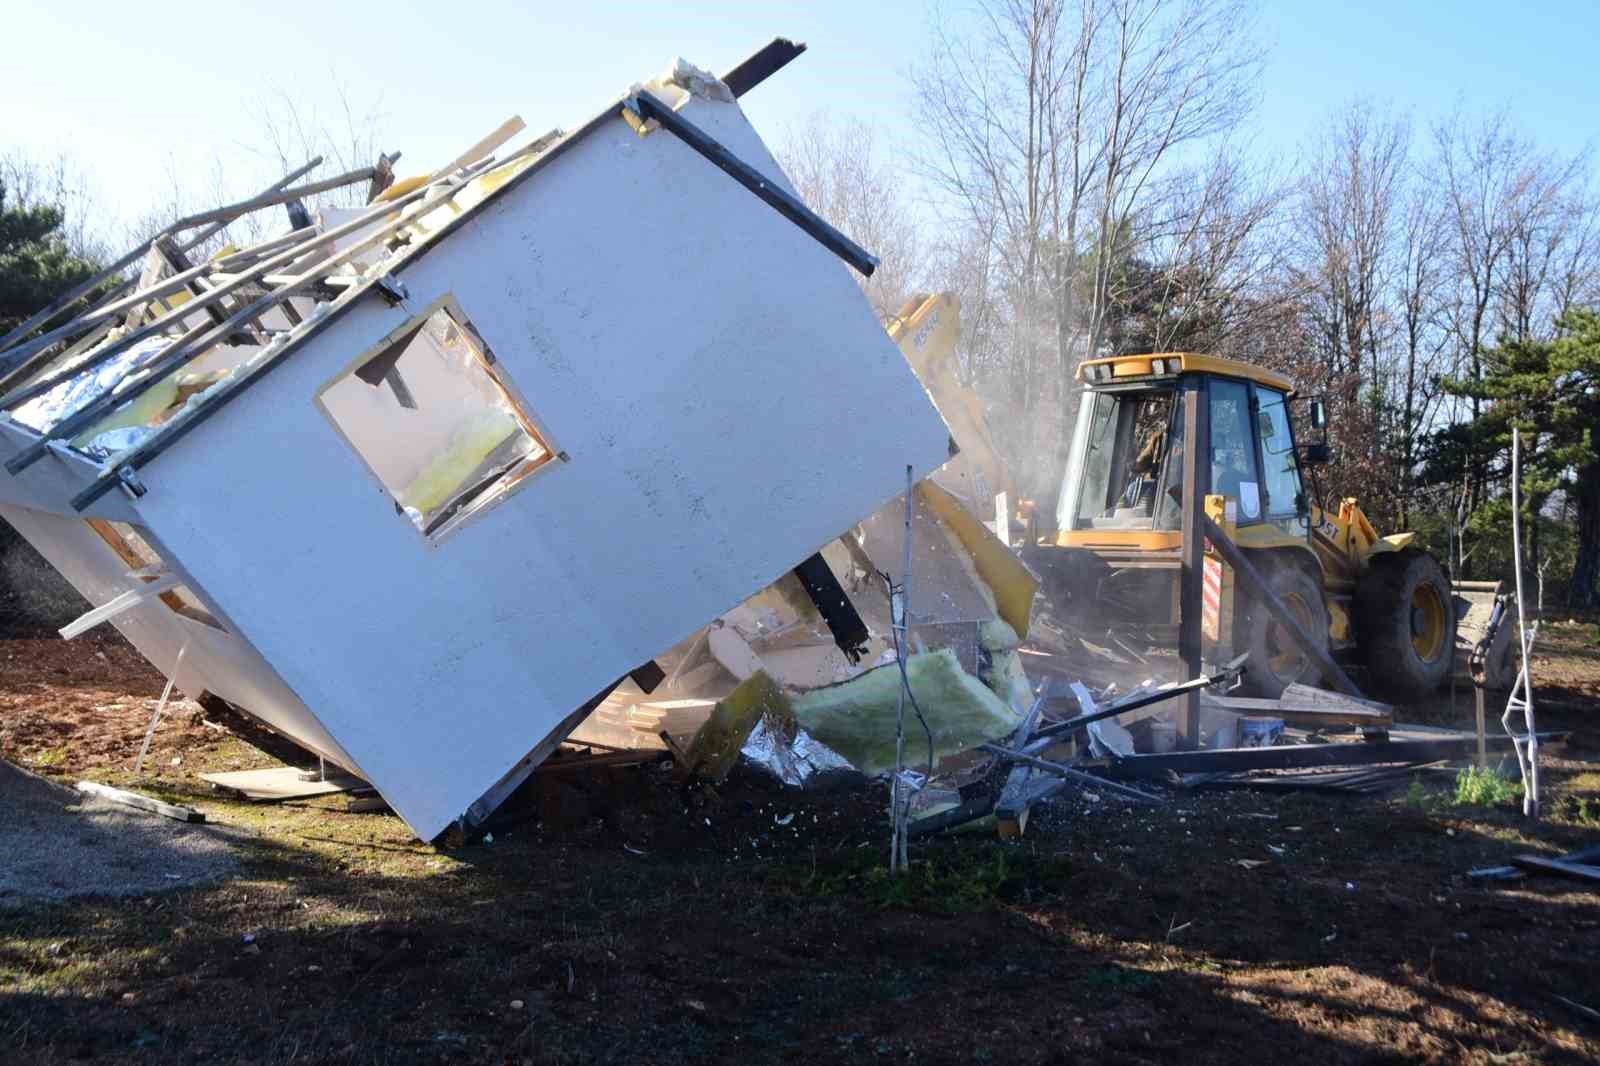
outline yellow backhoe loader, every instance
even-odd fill
[[[1159,643],[1173,643],[1178,618],[1181,521],[1182,391],[1191,382],[1200,388],[1209,431],[1209,513],[1232,537],[1308,634],[1336,656],[1365,662],[1369,688],[1397,698],[1419,699],[1439,686],[1455,665],[1465,674],[1468,656],[1486,633],[1491,642],[1477,649],[1477,676],[1490,688],[1507,688],[1516,672],[1511,627],[1490,624],[1507,603],[1493,584],[1464,582],[1452,588],[1436,558],[1414,545],[1415,533],[1380,535],[1354,498],[1329,511],[1312,501],[1305,483],[1314,466],[1327,460],[1327,444],[1300,441],[1290,407],[1299,402],[1288,379],[1246,363],[1191,353],[1126,356],[1085,361],[1076,374],[1085,391],[1053,522],[1043,521],[1017,491],[990,432],[980,399],[958,376],[959,304],[953,293],[914,295],[887,326],[947,421],[961,453],[934,477],[981,518],[996,513],[996,533],[1022,541],[1022,556],[1043,579],[1045,596],[1060,620],[1093,629],[1143,629]],[[1293,682],[1317,682],[1318,669],[1266,610],[1235,591],[1230,570],[1208,551],[1204,616],[1208,660],[1223,661],[1250,650],[1246,687],[1271,698]],[[1310,429],[1325,429],[1323,405],[1308,400]]]
[[[1290,407],[1298,400],[1288,379],[1247,363],[1192,353],[1167,353],[1086,360],[1076,372],[1085,391],[1051,530],[1025,553],[1066,613],[1134,624],[1176,623],[1182,508],[1183,405],[1187,390],[1196,390],[1209,438],[1207,512],[1223,528],[1310,637],[1325,650],[1364,661],[1369,688],[1399,699],[1420,699],[1447,679],[1456,657],[1457,604],[1439,560],[1414,544],[1415,533],[1379,534],[1355,498],[1342,499],[1334,512],[1316,504],[1306,491],[1306,476],[1329,457],[1327,443],[1300,441]],[[1231,572],[1208,550],[1203,600],[1204,631],[1219,661],[1238,651],[1250,652],[1246,687],[1273,698],[1292,682],[1317,682],[1321,670],[1264,607],[1240,592],[1235,603]],[[1307,406],[1311,429],[1325,428],[1324,405],[1313,398]]]

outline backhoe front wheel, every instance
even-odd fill
[[[1356,591],[1354,620],[1359,647],[1375,688],[1394,699],[1415,701],[1427,698],[1444,682],[1452,666],[1455,638],[1455,617],[1450,586],[1437,559],[1422,551],[1408,550],[1374,556]]]
[[[1241,612],[1235,627],[1237,649],[1249,651],[1241,688],[1244,693],[1275,700],[1292,683],[1315,684],[1321,677],[1321,668],[1293,637],[1290,632],[1264,604],[1241,595],[1237,600]],[[1269,567],[1263,575],[1270,589],[1316,645],[1326,654],[1329,643],[1329,616],[1319,583],[1299,566],[1285,563]]]

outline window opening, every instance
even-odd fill
[[[1254,436],[1252,432],[1248,385],[1240,382],[1216,379],[1211,382],[1208,390],[1210,398],[1211,492],[1238,500],[1239,519],[1241,523],[1259,519],[1263,515],[1260,487],[1256,473]]]
[[[128,567],[130,571],[149,571],[141,574],[140,581],[152,583],[168,570],[166,562],[147,541],[136,526],[123,522],[90,518],[87,523]],[[186,585],[178,585],[157,597],[172,611],[189,619],[220,630],[225,629]]]
[[[1150,528],[1157,508],[1157,486],[1168,449],[1174,403],[1172,389],[1095,393],[1088,434],[1083,444],[1083,477],[1074,525],[1079,528]]]
[[[1293,446],[1293,439],[1285,396],[1282,392],[1257,387],[1258,416],[1261,427],[1263,471],[1264,513],[1273,517],[1291,516],[1297,513],[1297,500],[1303,491]]]
[[[319,393],[319,403],[336,428],[387,490],[397,508],[420,534],[434,541],[475,513],[503,499],[520,482],[554,457],[554,451],[524,408],[482,338],[453,300],[447,297],[397,331]]]

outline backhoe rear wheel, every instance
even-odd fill
[[[1455,617],[1450,586],[1437,559],[1417,549],[1374,556],[1368,573],[1362,577],[1356,589],[1354,619],[1357,641],[1374,687],[1392,699],[1415,701],[1427,698],[1444,682],[1452,667],[1455,638]]]
[[[1322,672],[1314,659],[1306,653],[1265,605],[1241,594],[1236,599],[1239,614],[1235,624],[1236,648],[1250,652],[1241,686],[1243,694],[1276,700],[1291,683],[1316,684]],[[1308,572],[1295,564],[1282,563],[1265,568],[1264,577],[1269,587],[1314,642],[1326,653],[1329,645],[1329,617],[1320,585]]]

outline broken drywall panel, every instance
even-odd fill
[[[911,625],[986,621],[996,618],[995,605],[982,588],[968,554],[918,494],[913,494],[912,518],[912,578],[910,590],[908,620]],[[875,570],[887,574],[896,585],[902,584],[905,561],[905,504],[904,494],[860,523],[860,544]]]
[[[371,298],[353,304],[280,367],[146,466],[139,513],[418,834],[428,839],[447,827],[601,689],[771,583],[901,491],[907,464],[919,479],[947,459],[948,432],[846,269],[831,253],[666,132],[640,138],[620,119],[603,121],[546,166],[490,201],[401,275],[409,297],[395,308]],[[528,411],[564,455],[432,541],[396,512],[393,499],[316,404],[314,397],[382,339],[446,295],[453,297]],[[751,164],[788,186],[736,105],[689,98],[685,114]]]

